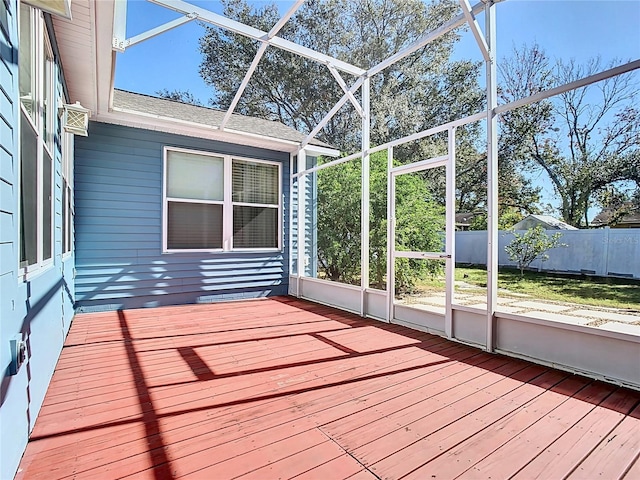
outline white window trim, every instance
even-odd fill
[[[46,75],[43,68],[44,58],[48,54],[52,60],[47,66],[50,70],[51,85],[49,85],[49,95],[51,100],[54,90],[53,85],[56,81],[56,72],[53,54],[48,37],[49,33],[46,27],[43,16],[41,11],[29,7],[33,14],[31,25],[34,42],[32,44],[34,57],[32,67],[32,76],[36,78],[32,83],[32,94],[37,101],[34,106],[36,113],[32,118],[21,101],[19,103],[19,117],[24,116],[31,127],[36,132],[37,144],[37,170],[36,174],[37,182],[37,210],[36,263],[22,267],[19,254],[17,260],[18,282],[26,282],[51,268],[54,264],[55,250],[55,202],[56,158],[46,144],[43,133],[43,119],[41,115],[43,98],[43,91]],[[44,193],[43,188],[43,165],[45,148],[51,159],[51,210],[50,214],[51,222],[51,248],[49,259],[44,259],[44,248],[43,211],[42,206]],[[19,222],[22,222],[21,203],[19,200],[17,209]],[[18,158],[21,158],[21,133],[19,133],[18,143],[19,153]],[[21,199],[21,179],[19,175],[18,186],[18,199]],[[20,8],[17,8],[18,26],[20,25]],[[17,249],[20,250],[20,242]],[[52,114],[55,109],[51,109]]]
[[[283,224],[282,213],[283,205],[282,182],[282,164],[279,162],[219,153],[169,146],[165,146],[163,150],[162,207],[162,253],[218,253],[241,252],[282,252],[283,240]],[[188,203],[215,204],[223,205],[223,229],[222,248],[212,249],[168,249],[168,201],[178,201]],[[168,166],[168,151],[187,153],[223,159],[224,200],[202,200],[171,197],[167,196]],[[232,202],[232,160],[237,160],[275,166],[278,170],[278,204],[258,204],[243,202]],[[233,205],[277,209],[277,248],[233,248]]]

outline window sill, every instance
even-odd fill
[[[18,283],[27,283],[32,281],[36,279],[40,276],[45,273],[52,268],[54,264],[53,260],[51,260],[37,266],[32,265],[30,270],[25,271],[25,267],[19,268]]]
[[[237,249],[228,250],[216,249],[186,249],[166,250],[162,251],[162,254],[195,254],[199,253],[216,255],[218,254],[225,255],[229,255],[241,253],[281,253],[285,250],[281,248],[262,248],[258,249],[254,248],[248,249],[237,248]]]

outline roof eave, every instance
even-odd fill
[[[300,142],[275,138],[246,132],[241,132],[229,129],[221,130],[215,126],[209,126],[193,122],[146,113],[114,107],[110,112],[101,113],[92,117],[94,121],[157,131],[174,134],[238,144],[248,146],[290,153],[296,152],[299,148]]]

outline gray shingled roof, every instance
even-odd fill
[[[163,117],[192,122],[208,126],[219,126],[226,112],[206,107],[202,107],[137,93],[114,89],[113,102],[114,107]],[[232,114],[227,125],[228,129],[277,139],[300,142],[307,136],[279,122],[253,117],[236,114]],[[332,148],[329,144],[314,139],[309,144]]]
[[[545,215],[530,214],[512,227],[515,230],[524,230],[541,224],[545,229],[558,230],[578,230],[577,228],[553,217]]]

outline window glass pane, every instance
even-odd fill
[[[234,202],[266,204],[277,205],[279,202],[278,166],[237,160],[233,160],[232,175],[232,196]]]
[[[63,176],[62,201],[62,241],[63,253],[69,252],[68,243],[68,216],[69,212],[68,210],[67,183],[65,178]]]
[[[167,197],[179,198],[222,201],[224,197],[224,162],[223,158],[173,151],[168,151],[167,156]]]
[[[32,12],[31,8],[23,4],[20,5],[19,60],[19,82],[20,98],[22,103],[31,117],[35,120],[35,94],[33,86],[34,78],[34,70],[33,65],[34,57],[32,19]]]
[[[8,24],[9,18],[8,14],[7,5],[4,0],[0,0],[0,25],[3,30],[3,32],[8,38],[9,36],[9,31]]]
[[[28,266],[37,263],[37,180],[37,141],[36,134],[33,130],[30,123],[25,116],[21,114],[21,129],[20,184],[21,188],[20,221],[20,267]]]
[[[234,248],[278,248],[278,208],[272,208],[251,207],[243,206],[234,206],[233,211],[233,244]]]
[[[74,219],[73,208],[73,198],[70,185],[67,188],[67,198],[66,202],[68,219],[66,224],[67,232],[67,243],[66,252],[71,252],[73,249],[73,223]]]
[[[42,186],[43,184],[42,203],[42,209],[43,253],[43,261],[52,258],[52,199],[53,195],[52,168],[52,160],[50,155],[45,150],[43,153],[43,164],[42,168],[43,172]]]
[[[45,54],[43,57],[43,69],[44,73],[43,78],[42,101],[43,99],[42,114],[42,118],[43,140],[52,152],[53,149],[53,137],[52,118],[53,108],[52,101],[53,99],[51,94],[53,86],[53,70],[52,55],[49,49],[47,41],[45,39]]]
[[[222,248],[223,206],[219,205],[173,202],[168,202],[167,249],[209,249]]]

